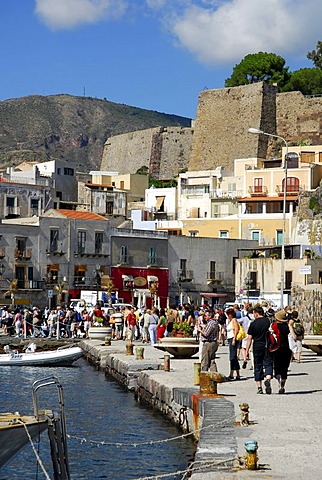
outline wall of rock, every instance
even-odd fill
[[[303,320],[305,330],[307,334],[313,334],[313,328],[316,323],[321,321],[322,315],[322,285],[315,285],[309,285],[305,287],[296,287],[292,288],[291,299],[292,307],[299,312],[299,316],[301,320]]]

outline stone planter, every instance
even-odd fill
[[[303,340],[303,347],[307,348],[311,350],[317,354],[317,355],[322,356],[322,335],[306,335]]]
[[[89,329],[89,337],[90,339],[99,340],[105,341],[105,337],[111,337],[112,330],[111,327],[102,326],[102,327],[91,326]]]
[[[160,350],[166,351],[168,353],[172,355],[176,358],[190,358],[194,355],[199,352],[199,344],[194,337],[190,338],[170,337],[165,337],[161,339],[159,344],[154,345],[154,347]]]

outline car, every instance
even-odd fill
[[[127,309],[133,308],[133,305],[132,304],[124,303],[116,303],[112,304],[112,306],[114,309],[121,308],[119,309],[125,308],[129,308]]]
[[[72,308],[79,313],[82,313],[85,307],[89,314],[90,314],[93,312],[94,306],[91,302],[88,302],[82,299],[71,299],[70,302],[69,307]]]

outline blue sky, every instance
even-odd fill
[[[1,83],[0,100],[36,94],[47,95],[64,93],[72,95],[105,98],[111,101],[148,109],[195,118],[199,92],[206,88],[222,88],[226,78],[230,76],[234,65],[240,62],[245,55],[261,51],[273,52],[282,56],[291,70],[314,65],[306,59],[306,53],[315,48],[317,41],[321,39],[322,0],[1,0],[1,18],[0,42],[1,62]]]

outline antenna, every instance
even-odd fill
[[[85,96],[86,90],[86,89],[84,85],[83,92],[83,96]]]

